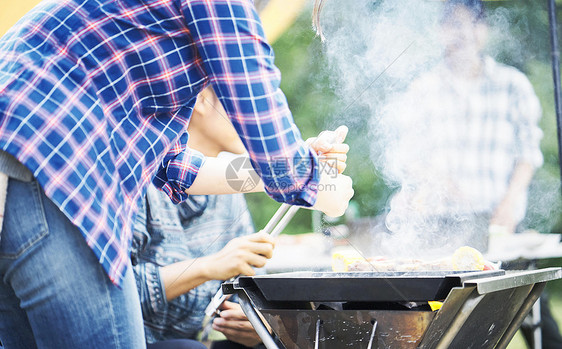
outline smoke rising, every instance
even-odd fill
[[[372,231],[375,240],[372,252],[383,255],[425,257],[449,253],[458,246],[469,244],[482,250],[486,250],[486,242],[487,226],[491,213],[481,214],[486,208],[470,197],[470,186],[448,177],[447,168],[460,168],[461,163],[473,161],[467,153],[452,158],[440,147],[452,139],[462,138],[459,130],[447,120],[431,120],[423,118],[438,114],[439,109],[474,108],[479,106],[460,106],[458,101],[445,99],[434,100],[435,113],[418,113],[417,106],[425,103],[424,98],[435,97],[431,93],[433,87],[423,83],[425,74],[439,68],[444,62],[445,50],[442,26],[442,1],[386,0],[379,1],[357,0],[343,3],[332,0],[326,2],[321,18],[325,38],[324,49],[331,73],[333,86],[341,101],[341,113],[356,136],[363,139],[370,149],[361,149],[370,159],[389,187],[395,189],[395,196],[389,201],[384,222]],[[524,48],[513,35],[511,28],[516,15],[505,8],[500,7],[487,12],[488,44],[483,52],[493,57],[513,55],[512,63],[522,66]],[[531,197],[526,224],[547,231],[552,226],[558,207],[558,197],[542,195],[547,202],[538,203]],[[557,192],[557,182],[543,177],[535,180],[531,189],[531,195]],[[474,87],[461,82],[455,86],[449,81],[461,99]],[[529,30],[528,23],[519,23],[518,30]],[[469,132],[472,124],[468,123],[463,132]],[[431,134],[435,140],[426,138]],[[467,200],[458,200],[464,195]]]

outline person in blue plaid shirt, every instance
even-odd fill
[[[209,158],[187,147],[188,134],[186,130],[197,95],[204,87],[211,86],[220,100],[242,141],[267,193],[277,201],[319,209],[329,215],[342,215],[353,193],[350,178],[343,175],[331,176],[320,174],[317,153],[302,140],[279,86],[280,74],[273,62],[273,52],[264,37],[262,26],[251,0],[45,0],[26,15],[0,39],[0,168],[9,178],[3,228],[0,245],[0,275],[4,281],[0,286],[0,340],[8,347],[119,347],[142,348],[144,344],[141,314],[129,257],[132,236],[131,221],[150,181],[178,204],[190,194],[210,194],[235,191],[227,185],[224,176],[228,163]],[[277,170],[274,165],[278,158],[288,159],[289,169]]]

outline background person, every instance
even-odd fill
[[[444,48],[443,62],[414,81],[406,93],[389,106],[389,110],[397,119],[394,128],[398,136],[396,148],[389,150],[389,158],[394,157],[402,162],[393,164],[406,180],[397,194],[392,199],[390,212],[385,223],[392,232],[405,232],[417,229],[432,245],[436,242],[452,250],[463,245],[469,245],[483,251],[487,250],[488,232],[515,233],[525,214],[528,188],[535,170],[542,165],[543,158],[540,149],[541,131],[538,125],[541,114],[540,104],[528,79],[516,69],[499,63],[484,53],[488,31],[481,0],[450,0],[445,3],[441,32]],[[544,348],[562,348],[562,338],[545,301],[542,297],[542,331]],[[532,336],[528,331],[523,331],[528,342]]]
[[[482,250],[486,250],[487,232],[490,226],[496,226],[509,233],[513,233],[525,214],[527,190],[535,169],[541,166],[543,160],[540,148],[541,131],[537,124],[541,115],[540,104],[528,79],[514,68],[503,65],[484,54],[487,32],[480,1],[446,1],[441,30],[444,47],[443,63],[416,79],[406,93],[396,98],[397,103],[391,103],[387,110],[396,118],[394,127],[397,137],[396,148],[388,150],[388,158],[394,168],[401,173],[406,182],[392,200],[390,213],[411,212],[414,217],[426,218],[443,217],[443,224],[435,224],[435,230],[440,233],[457,220],[466,219],[484,234],[457,243],[470,243]]]
[[[256,234],[243,194],[225,195],[191,196],[184,202],[174,206],[165,194],[151,185],[136,218],[134,230],[134,269],[142,307],[147,343],[177,339],[196,339],[202,328],[205,309],[223,281],[238,275],[253,275],[255,267],[263,267],[267,259],[272,257],[274,242],[268,235]],[[190,134],[189,146],[200,151],[207,157],[216,157],[220,153],[243,154],[245,149],[212,89],[207,88],[198,97],[188,130]],[[228,340],[224,343],[214,343],[213,347],[230,348],[252,347],[262,342],[237,303],[226,301],[220,315],[214,321],[213,328],[224,333]],[[309,139],[315,148],[322,149],[326,158],[337,161],[341,171],[345,166],[347,144],[336,144],[331,149],[314,139]],[[340,143],[345,139],[346,129],[341,127],[334,135]],[[256,187],[263,191],[263,183],[255,183]]]

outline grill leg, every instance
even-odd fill
[[[453,321],[437,345],[435,349],[448,349],[458,332],[464,325],[469,316],[478,305],[484,297],[483,295],[479,295],[474,291],[470,297],[465,302],[459,310]]]
[[[532,309],[531,314],[532,322],[534,327],[533,332],[534,345],[534,349],[541,349],[542,347],[542,343],[541,328],[542,330],[541,321],[541,315],[540,311],[541,311],[540,307],[541,307],[540,301],[537,300],[533,306]]]
[[[541,283],[536,283],[525,300],[522,305],[512,322],[506,330],[504,334],[496,346],[496,349],[502,349],[506,348],[520,326],[523,321],[525,316],[531,309],[533,305],[537,300],[540,296],[547,282],[543,282]]]
[[[256,332],[259,336],[267,349],[280,349],[269,332],[259,316],[251,304],[251,302],[248,297],[243,291],[238,293],[239,298],[239,302],[242,309],[246,315],[248,319],[253,326]]]

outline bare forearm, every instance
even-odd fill
[[[235,189],[236,185],[229,181],[227,177],[227,170],[233,159],[211,158],[207,158],[200,170],[195,180],[190,188],[185,192],[191,195],[209,195],[232,194],[241,192]],[[236,177],[235,180],[241,182],[257,180],[256,184],[252,189],[252,186],[241,186],[245,189],[242,192],[264,192],[264,188],[262,182],[253,170],[240,170],[235,173]]]
[[[213,280],[225,280],[238,275],[255,275],[253,267],[262,268],[265,264],[267,259],[271,258],[273,253],[274,242],[268,234],[262,233],[257,233],[230,240],[220,251],[214,254],[192,260],[187,260],[169,265],[160,269],[160,277],[164,286],[167,300],[171,300],[208,281]]]
[[[519,163],[515,168],[505,195],[496,208],[490,220],[490,228],[497,229],[505,233],[514,233],[518,223],[522,218],[518,208],[522,205],[530,182],[534,173],[534,167],[528,163]]]
[[[522,162],[517,164],[514,170],[504,199],[509,200],[519,200],[526,192],[529,186],[531,181],[534,174],[535,168],[530,164],[526,162]]]
[[[205,257],[192,260],[187,260],[165,266],[160,269],[160,273],[165,290],[166,297],[168,301],[173,299],[210,280],[211,280],[207,274],[205,268]]]

